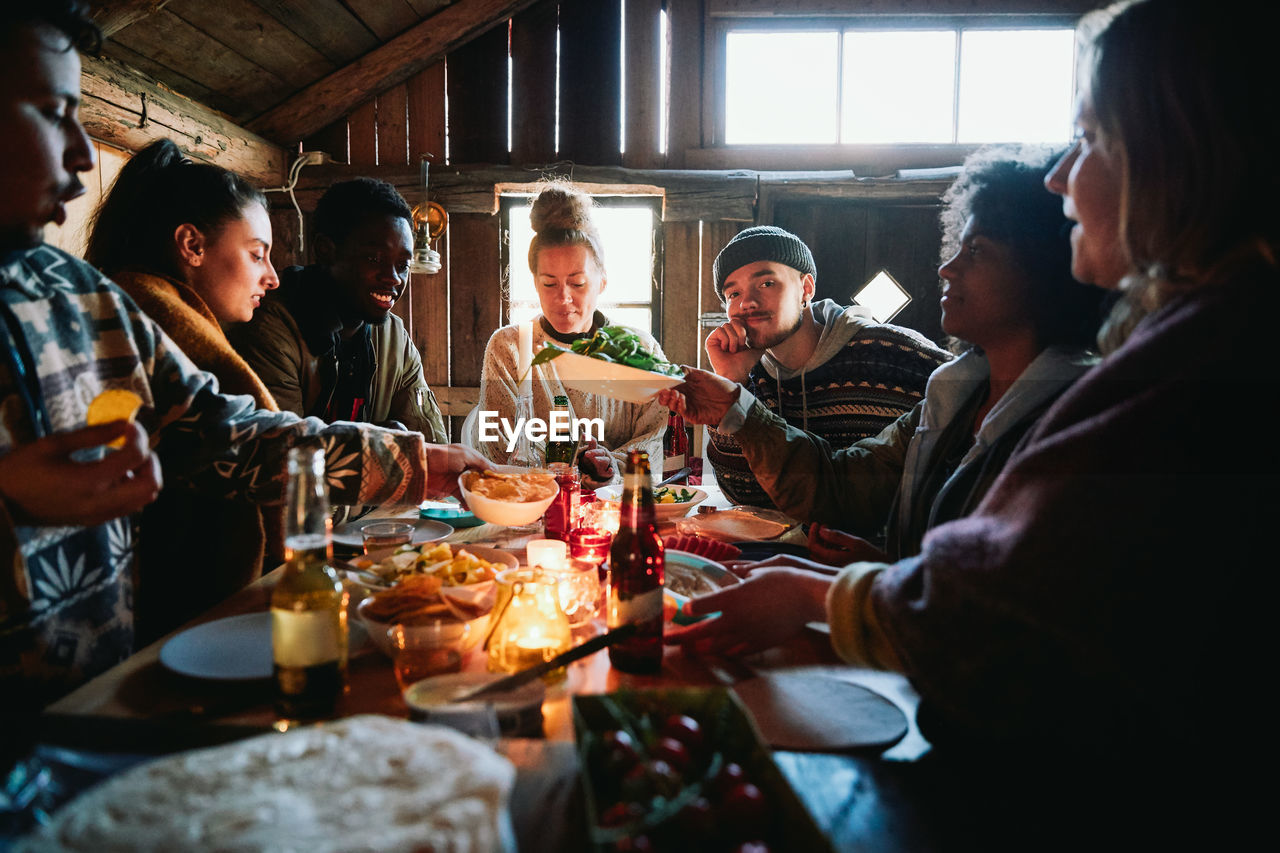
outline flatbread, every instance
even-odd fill
[[[698,517],[697,533],[729,542],[771,540],[788,530],[787,525],[774,520],[763,518],[747,511],[730,509],[707,514]]]
[[[184,753],[138,766],[93,788],[57,812],[52,822],[16,845],[15,851],[93,851],[138,850],[299,851],[490,851],[500,849],[499,818],[505,812],[515,773],[511,764],[488,747],[453,730],[376,715],[363,715],[332,723],[261,736],[214,748]]]

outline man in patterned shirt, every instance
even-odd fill
[[[816,266],[808,246],[795,235],[774,226],[758,226],[741,231],[721,250],[713,265],[714,287],[727,309],[729,320],[709,335],[705,348],[713,371],[741,388],[722,383],[737,398],[711,432],[707,455],[718,483],[730,500],[743,505],[770,507],[775,506],[752,472],[733,434],[743,426],[752,402],[757,399],[791,425],[818,435],[835,447],[843,447],[878,433],[921,401],[929,374],[951,357],[914,330],[873,321],[859,306],[844,307],[831,300],[814,301]]]
[[[214,377],[200,371],[124,293],[85,263],[42,242],[45,223],[66,221],[66,204],[84,191],[76,174],[94,168],[94,150],[76,115],[81,93],[78,49],[95,50],[102,39],[80,0],[8,0],[0,13],[0,215],[0,566],[0,713],[30,713],[133,652],[132,567],[136,531],[131,516],[156,497],[163,481],[266,503],[283,500],[285,455],[294,439],[316,435],[326,448],[330,494],[334,503],[417,503],[428,495],[450,492],[460,470],[485,464],[479,455],[461,446],[425,445],[422,435],[348,423],[333,424],[255,409],[251,397],[219,395]],[[130,389],[144,401],[136,422],[85,427],[88,403],[105,389]],[[102,449],[116,438],[124,441],[119,450]]]

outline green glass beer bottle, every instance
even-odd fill
[[[346,689],[348,647],[347,592],[330,562],[332,558],[331,528],[325,482],[325,460],[322,446],[293,447],[288,458],[287,516],[285,523],[286,567],[271,596],[272,641],[277,717],[283,721],[306,721],[332,715],[339,697]]]
[[[567,395],[556,395],[553,400],[553,406],[548,421],[548,436],[546,441],[545,460],[548,466],[554,463],[561,462],[573,465],[577,451],[577,440],[573,437],[571,417]]]

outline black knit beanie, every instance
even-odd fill
[[[713,265],[714,287],[719,298],[724,302],[724,283],[727,276],[743,266],[760,261],[771,261],[783,264],[797,270],[802,274],[816,275],[816,267],[811,251],[803,241],[795,235],[783,229],[773,226],[756,226],[743,230],[727,243],[717,256]]]

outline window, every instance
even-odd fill
[[[853,302],[868,309],[875,320],[881,323],[887,323],[911,302],[911,295],[887,271],[882,269],[857,291],[853,296]]]
[[[1074,63],[1074,29],[1067,25],[992,28],[965,23],[896,29],[827,22],[767,22],[732,20],[722,23],[723,72],[719,81],[723,113],[717,117],[717,140],[727,145],[938,144],[972,144],[990,142],[1064,142],[1070,138]]]
[[[659,337],[658,242],[660,238],[660,199],[652,196],[596,196],[597,207],[593,215],[600,230],[605,258],[607,285],[597,305],[613,322],[647,330]],[[505,233],[503,262],[508,284],[508,302],[505,323],[518,323],[534,318],[541,310],[528,262],[528,251],[533,235],[529,218],[529,195],[503,195],[501,207]]]

